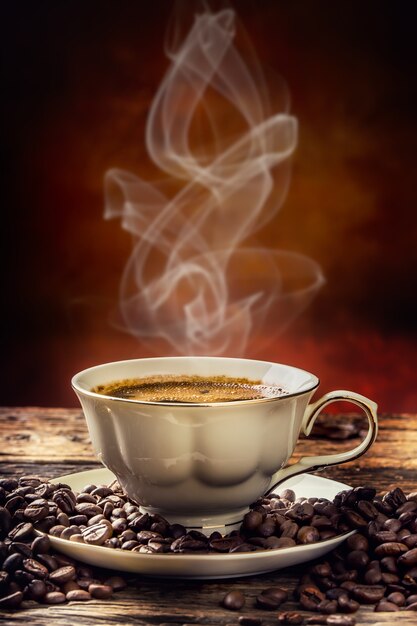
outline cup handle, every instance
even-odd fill
[[[333,402],[338,401],[348,401],[362,408],[368,419],[368,431],[365,437],[361,443],[353,449],[336,454],[328,455],[303,457],[296,463],[279,470],[271,479],[271,484],[266,493],[270,493],[273,490],[281,483],[290,477],[329,466],[344,463],[356,459],[365,453],[370,447],[375,440],[378,432],[377,411],[377,404],[365,397],[357,393],[344,390],[336,390],[328,393],[314,403],[308,405],[304,417],[301,429],[307,437],[310,434],[316,419],[324,407]]]

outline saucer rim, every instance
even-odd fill
[[[204,553],[194,554],[140,553],[105,547],[78,543],[52,536],[50,534],[37,531],[39,535],[47,534],[51,541],[52,546],[59,550],[60,547],[65,549],[72,548],[78,552],[84,552],[93,556],[108,556],[109,569],[117,569],[117,560],[123,555],[130,562],[149,562],[158,560],[162,569],[165,564],[181,563],[182,565],[199,563],[203,565],[209,563],[240,562],[249,559],[255,563],[265,561],[266,570],[257,569],[251,574],[236,574],[235,576],[255,575],[259,573],[273,571],[282,567],[279,562],[272,566],[270,562],[275,557],[283,559],[291,555],[305,553],[306,558],[302,562],[306,562],[315,558],[314,552],[323,549],[330,551],[356,532],[352,530],[328,539],[310,544],[300,545],[284,548],[278,548],[259,551],[248,551],[236,553]],[[96,475],[95,483],[100,479],[105,484],[116,478],[112,472],[106,468],[98,468],[64,475],[51,479],[51,483],[65,483],[70,484],[75,479],[80,480],[86,478],[86,485],[92,481],[87,478]],[[313,479],[323,483],[329,483],[340,491],[346,489],[352,489],[350,485],[313,474],[305,473],[300,476],[291,477],[279,486],[280,491],[291,487],[286,486],[296,481]],[[211,576],[195,574],[187,575],[182,574],[177,577],[196,578],[232,578],[233,574]],[[165,574],[152,574],[146,573],[147,576],[172,577],[172,572]],[[117,553],[119,557],[114,558]],[[83,560],[78,556],[78,560]]]

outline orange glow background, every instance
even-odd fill
[[[292,94],[292,112],[299,118],[300,132],[289,195],[277,218],[259,234],[263,244],[304,253],[320,263],[328,281],[313,303],[284,334],[255,356],[308,368],[322,379],[322,392],[335,388],[350,388],[374,398],[385,412],[413,412],[417,410],[416,368],[417,324],[417,222],[416,218],[417,124],[415,105],[415,78],[414,21],[408,4],[371,1],[367,3],[239,0],[234,4],[261,60],[286,78]],[[148,350],[110,325],[110,311],[116,306],[119,280],[131,249],[131,240],[116,221],[103,221],[103,176],[108,167],[121,167],[146,174],[147,161],[143,140],[147,111],[168,63],[163,53],[164,34],[173,3],[162,0],[147,2],[74,1],[70,2],[10,3],[2,8],[3,88],[5,165],[3,211],[6,216],[2,320],[3,345],[0,402],[5,405],[78,406],[68,381],[76,371],[100,362],[151,355]],[[248,356],[254,355],[256,346],[249,346]]]

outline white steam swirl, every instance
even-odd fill
[[[261,76],[253,74],[234,45],[235,17],[233,10],[226,9],[219,12],[197,15],[192,27],[179,47],[170,53],[171,65],[151,105],[146,132],[146,147],[153,162],[168,175],[168,180],[150,184],[126,171],[112,169],[106,173],[106,218],[121,217],[122,225],[134,236],[134,248],[125,269],[120,288],[120,310],[124,326],[136,337],[149,342],[163,338],[173,352],[185,354],[244,354],[249,336],[265,329],[267,318],[272,316],[274,331],[281,331],[308,303],[322,282],[321,268],[304,256],[242,245],[244,241],[273,218],[285,198],[289,180],[289,159],[297,143],[297,120],[283,111],[269,116],[269,106]],[[198,145],[193,139],[195,132],[193,122],[203,111],[210,134]]]

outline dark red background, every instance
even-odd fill
[[[277,219],[260,234],[265,244],[305,253],[320,263],[328,281],[313,304],[279,339],[272,342],[260,356],[311,369],[322,378],[322,390],[347,387],[374,397],[383,411],[413,411],[417,410],[416,369],[417,324],[416,297],[417,245],[416,196],[417,147],[415,35],[410,3],[240,0],[234,4],[262,60],[286,77],[292,94],[292,112],[299,118],[300,133],[289,196]],[[149,2],[74,1],[70,2],[16,2],[2,5],[4,148],[3,213],[6,219],[3,268],[1,404],[15,405],[77,405],[68,382],[73,373],[95,363],[149,354],[141,345],[109,324],[109,313],[116,304],[119,278],[131,249],[130,237],[116,223],[103,221],[103,175],[108,167],[119,166],[144,173],[145,156],[143,134],[149,105],[168,63],[163,54],[163,40],[173,3],[160,0]]]

